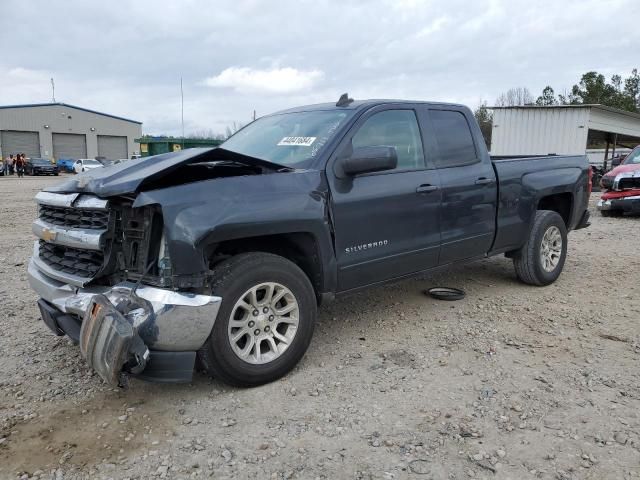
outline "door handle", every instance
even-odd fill
[[[440,188],[436,185],[424,184],[416,188],[416,192],[419,193],[428,193],[436,191]]]
[[[481,177],[482,178],[478,178],[475,182],[476,185],[485,185],[493,183],[493,180],[489,178]]]

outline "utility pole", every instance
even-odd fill
[[[183,151],[184,149],[184,138],[185,134],[184,129],[184,103],[183,84],[183,80],[181,76],[180,80],[181,102],[181,114],[182,136],[181,147]]]
[[[54,79],[52,78],[49,80],[51,81],[52,93],[52,103],[56,103],[55,96],[55,86]]]

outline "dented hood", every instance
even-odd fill
[[[79,192],[92,193],[103,198],[112,196],[137,193],[143,190],[145,185],[150,183],[170,174],[181,166],[190,163],[195,163],[201,160],[212,161],[236,161],[249,165],[253,165],[274,170],[285,168],[277,164],[256,158],[247,156],[218,147],[214,148],[196,148],[132,160],[102,168],[97,168],[69,178],[44,190],[57,193],[72,193]]]

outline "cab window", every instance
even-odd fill
[[[352,138],[352,147],[392,146],[396,149],[398,160],[397,170],[405,170],[420,169],[425,167],[422,143],[416,116],[413,110],[387,110],[375,114],[368,118]]]

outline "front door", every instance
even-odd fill
[[[338,156],[357,147],[378,146],[394,146],[398,157],[398,167],[393,170],[342,178],[335,177],[330,161],[327,173],[331,186],[331,211],[335,229],[335,239],[338,273],[338,291],[344,291],[417,272],[437,265],[440,240],[439,212],[440,206],[439,178],[436,169],[427,167],[420,130],[415,111],[411,106],[385,106],[372,109],[361,117],[338,149]]]

